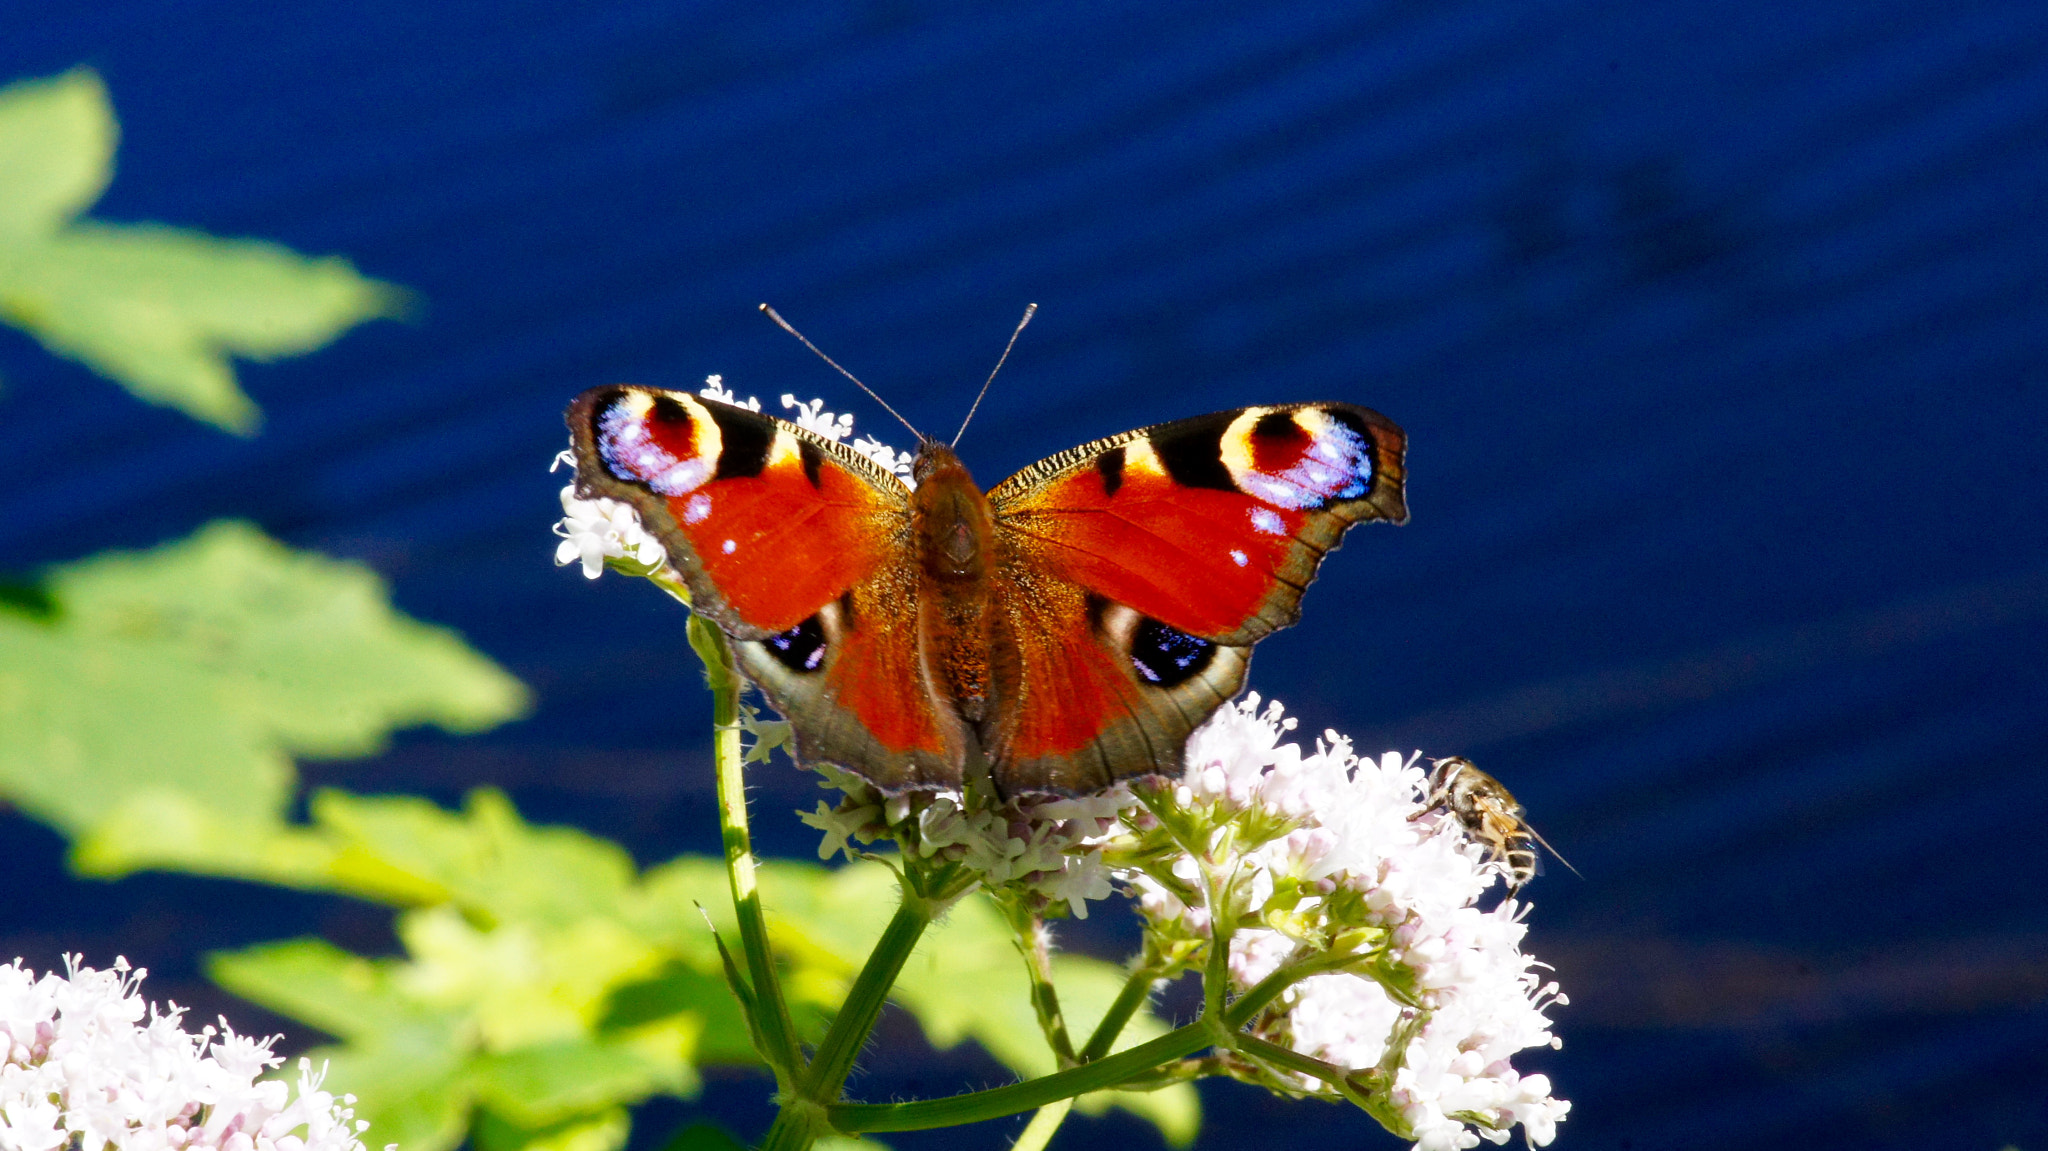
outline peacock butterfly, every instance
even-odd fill
[[[1033,464],[984,494],[949,445],[921,436],[911,487],[864,455],[788,421],[685,392],[619,384],[586,390],[568,408],[579,493],[628,503],[683,577],[697,609],[729,635],[739,667],[791,723],[799,759],[842,766],[888,791],[958,785],[986,770],[1000,794],[1092,792],[1127,777],[1179,773],[1188,735],[1243,686],[1253,644],[1297,620],[1302,593],[1349,526],[1364,520],[1405,521],[1403,432],[1375,411],[1338,402],[1249,407],[1148,427],[1082,445]]]

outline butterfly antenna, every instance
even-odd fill
[[[1583,880],[1585,877],[1543,837],[1531,827],[1525,823],[1523,827],[1529,834],[1540,845],[1576,876]]]
[[[956,446],[997,374],[1005,362],[1018,337],[1034,316],[1038,305],[1028,304],[1005,349],[970,409],[960,428],[949,446]]]
[[[901,422],[921,443],[928,439],[872,389],[819,349],[785,320],[768,304],[764,302],[759,305],[760,310],[786,332],[799,340],[802,344],[869,395],[886,411]]]

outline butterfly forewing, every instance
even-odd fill
[[[995,707],[981,729],[1000,784],[1008,790],[1084,790],[1130,776],[1178,771],[1188,733],[1242,687],[1252,643],[1298,619],[1300,599],[1322,559],[1352,524],[1366,520],[1404,521],[1404,435],[1391,422],[1366,408],[1326,403],[1247,408],[1161,425],[1084,445],[1028,468],[991,491],[998,557]]]
[[[632,504],[645,527],[662,543],[690,586],[695,606],[734,634],[758,637],[794,627],[845,592],[900,558],[907,543],[907,489],[868,460],[787,421],[686,393],[616,385],[585,392],[568,412],[581,489]]]
[[[794,423],[686,393],[634,386],[609,386],[586,391],[567,412],[580,491],[629,503],[665,550],[691,591],[693,605],[729,634],[742,670],[792,722],[800,756],[809,761],[838,763],[889,788],[958,779],[965,730],[944,700],[935,697],[922,674],[916,627],[904,624],[901,606],[916,599],[907,487],[873,462]]]

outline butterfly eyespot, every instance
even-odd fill
[[[1201,674],[1214,656],[1215,643],[1148,618],[1139,623],[1132,634],[1130,658],[1135,669],[1146,682],[1161,687],[1175,687]]]
[[[592,434],[597,455],[614,478],[638,484],[662,496],[681,496],[693,491],[712,478],[721,449],[717,426],[696,419],[685,402],[666,395],[650,396],[642,392],[621,391],[609,396],[594,411]]]
[[[814,615],[788,630],[767,637],[764,642],[775,659],[793,672],[802,673],[816,672],[823,666],[828,644],[819,617]]]

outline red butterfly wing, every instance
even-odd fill
[[[1302,404],[1224,412],[1140,430],[1061,453],[1010,478],[989,494],[997,525],[998,563],[994,706],[981,734],[1005,790],[1087,790],[1127,776],[1178,771],[1187,734],[1242,686],[1252,643],[1298,619],[1300,599],[1321,561],[1352,524],[1365,520],[1404,521],[1404,435],[1390,421],[1364,408],[1339,404]]]
[[[923,672],[911,593],[915,583],[907,487],[868,458],[786,421],[690,394],[635,386],[607,386],[582,393],[567,411],[581,493],[627,502],[665,549],[692,594],[692,604],[730,636],[741,668],[793,724],[801,758],[840,764],[890,788],[959,779],[966,735],[951,708],[935,696]]]

